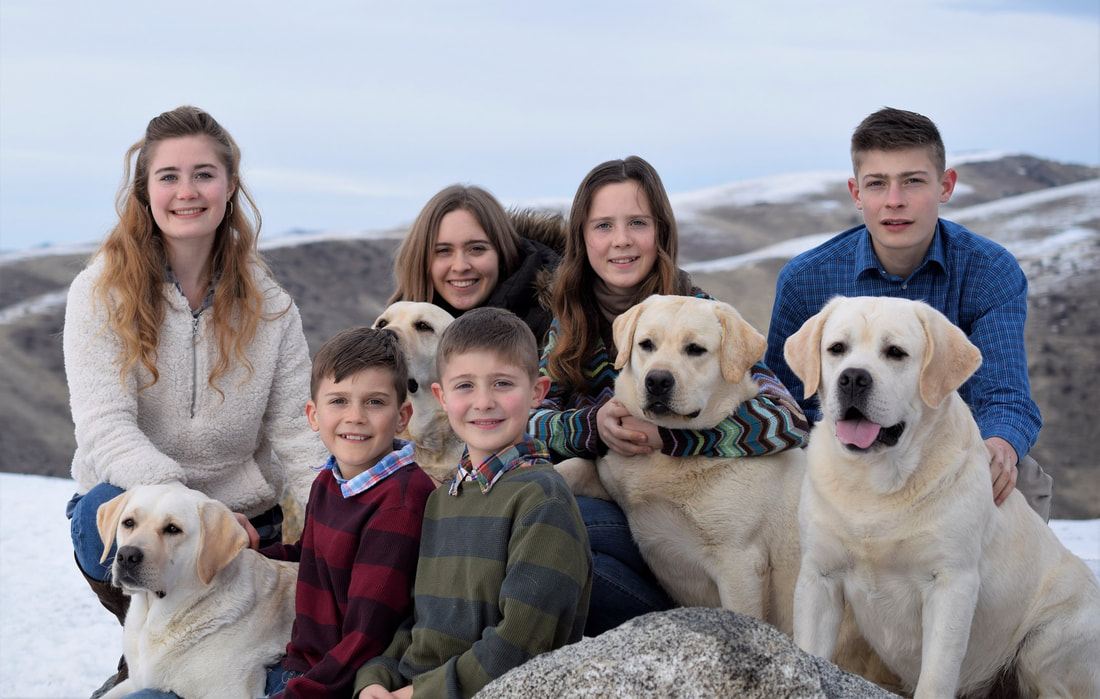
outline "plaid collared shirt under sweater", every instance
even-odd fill
[[[464,451],[459,464],[458,472],[449,489],[449,494],[455,496],[459,495],[463,481],[476,481],[483,494],[487,494],[498,479],[505,473],[513,469],[549,461],[549,453],[543,443],[526,435],[523,442],[508,447],[496,453],[476,467],[472,464],[468,451]]]

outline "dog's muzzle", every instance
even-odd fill
[[[897,444],[905,427],[904,421],[889,427],[885,427],[867,418],[863,410],[874,386],[874,382],[869,372],[859,368],[850,368],[844,370],[837,379],[836,385],[841,416],[836,423],[836,436],[847,449],[858,451],[866,450],[875,446],[890,447]]]
[[[116,564],[124,571],[131,571],[136,569],[140,566],[144,559],[143,551],[139,548],[134,546],[125,546],[118,549],[115,559]]]
[[[113,576],[116,584],[125,583],[133,584],[137,582],[144,557],[143,550],[135,546],[123,546],[117,550],[114,562]]]
[[[654,370],[647,373],[644,380],[646,399],[644,410],[652,415],[663,416],[675,413],[670,405],[676,385],[676,379],[673,373],[667,370]],[[696,418],[700,411],[695,411],[679,417]]]
[[[669,397],[676,385],[676,380],[672,373],[666,370],[655,370],[646,374],[644,381],[647,398],[646,410],[657,415],[663,415],[670,412]]]

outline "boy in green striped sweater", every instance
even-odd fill
[[[526,434],[528,414],[546,394],[550,379],[538,375],[538,350],[530,328],[509,311],[485,307],[466,312],[445,330],[436,358],[441,382],[431,386],[455,431],[467,446],[454,481],[433,491],[426,505],[417,572],[414,585],[414,615],[399,630],[384,654],[366,663],[357,674],[355,686],[359,699],[423,697],[470,697],[494,679],[536,655],[580,640],[587,615],[591,585],[591,555],[584,525],[570,489],[550,464],[545,445]]]

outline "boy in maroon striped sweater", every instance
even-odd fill
[[[381,330],[354,328],[338,333],[319,350],[312,365],[311,397],[305,409],[310,424],[331,452],[311,488],[301,539],[294,545],[275,544],[262,550],[269,558],[300,561],[296,595],[296,617],[285,659],[268,673],[267,695],[281,697],[350,697],[356,669],[386,649],[401,621],[411,614],[411,590],[416,568],[425,502],[436,485],[414,462],[412,443],[394,438],[410,419],[413,408],[405,401],[409,371],[394,334]]]

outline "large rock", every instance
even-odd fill
[[[804,653],[777,629],[754,618],[726,610],[706,608],[683,608],[644,615],[605,633],[537,657],[488,684],[477,697],[485,699],[523,697],[527,699],[575,697],[595,698],[664,697],[820,697],[841,698],[896,697],[888,692],[821,659]]]

